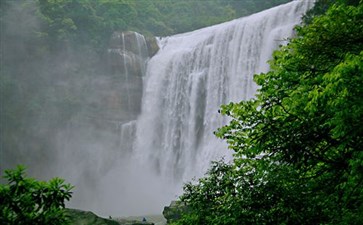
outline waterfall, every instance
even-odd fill
[[[137,159],[147,165],[160,176],[169,178],[174,181],[179,182],[204,173],[212,160],[217,160],[222,157],[231,158],[231,153],[227,148],[226,143],[216,138],[213,134],[215,130],[228,122],[228,118],[221,116],[218,112],[221,105],[234,101],[246,100],[254,97],[257,87],[253,80],[254,74],[268,71],[269,67],[267,63],[273,52],[279,45],[286,44],[286,38],[293,36],[293,27],[299,23],[303,14],[313,5],[313,1],[295,1],[243,18],[191,32],[159,39],[160,51],[148,62],[144,87],[142,105],[142,111],[137,121],[134,155]]]
[[[80,165],[87,170],[73,170],[73,166],[67,168],[73,179],[69,181],[76,185],[81,194],[75,194],[73,207],[94,211],[103,216],[138,215],[157,214],[181,193],[182,183],[204,174],[212,160],[219,160],[223,155],[227,161],[232,158],[232,153],[224,141],[216,138],[212,132],[227,123],[229,119],[220,115],[218,111],[222,104],[254,98],[257,87],[253,80],[253,74],[268,71],[269,67],[266,62],[277,47],[286,43],[286,38],[293,36],[293,28],[300,20],[305,11],[313,5],[313,1],[305,1],[295,1],[243,18],[191,32],[158,39],[160,51],[151,58],[143,57],[147,62],[146,69],[139,59],[139,55],[150,56],[145,53],[145,40],[141,35],[130,32],[121,33],[117,32],[112,36],[109,60],[110,70],[120,88],[121,95],[115,105],[118,113],[114,113],[114,104],[109,105],[105,110],[116,117],[111,121],[117,121],[116,126],[118,139],[117,143],[112,143],[113,138],[108,138],[108,131],[99,129],[92,131],[99,135],[101,139],[94,135],[77,135],[77,132],[62,134],[69,138],[66,143],[75,147],[77,153],[60,151],[67,163]],[[81,136],[88,145],[81,147],[77,141]],[[82,132],[89,134],[87,127]],[[104,91],[109,86],[102,86]],[[89,180],[96,175],[97,179]],[[66,171],[62,163],[62,171]]]
[[[146,63],[145,59],[148,59],[148,50],[145,38],[144,36],[140,34],[135,32],[135,37],[137,44],[138,56],[140,57],[139,62],[139,68],[140,66],[142,76],[144,76],[146,72]]]
[[[125,36],[123,32],[122,34],[121,32],[122,38],[123,53],[124,58],[123,62],[124,66],[124,70],[125,82],[127,85],[129,82],[129,72],[127,67],[126,52]],[[130,93],[128,85],[126,86],[125,87],[126,91],[127,103],[127,108],[129,108],[130,110],[131,106]]]

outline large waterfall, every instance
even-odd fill
[[[253,97],[257,88],[253,80],[253,74],[267,71],[269,67],[267,63],[273,52],[279,45],[286,44],[287,38],[293,36],[293,27],[300,22],[302,15],[312,5],[312,1],[295,1],[248,17],[187,33],[159,39],[160,49],[159,53],[150,60],[148,64],[142,104],[142,112],[137,122],[136,141],[136,155],[160,175],[178,182],[199,175],[205,171],[211,160],[215,160],[224,156],[228,159],[231,154],[227,149],[227,145],[213,135],[213,131],[227,123],[227,118],[221,116],[218,111],[221,105],[234,101],[239,101]]]
[[[85,161],[90,161],[93,165],[86,167],[87,173],[81,173],[73,179],[80,191],[74,195],[73,206],[93,211],[105,216],[160,213],[163,206],[167,205],[181,193],[182,183],[196,177],[203,175],[212,160],[218,160],[222,157],[230,161],[232,153],[225,142],[216,138],[212,132],[228,122],[228,118],[221,116],[218,112],[221,105],[254,97],[257,88],[252,75],[269,70],[267,62],[276,48],[287,43],[287,39],[293,35],[293,27],[299,23],[303,14],[313,5],[313,0],[291,2],[247,17],[191,32],[159,39],[160,51],[148,61],[145,75],[134,77],[127,72],[137,68],[133,66],[127,67],[122,63],[118,64],[117,58],[125,58],[126,48],[119,48],[119,43],[123,43],[135,34],[117,35],[122,38],[114,40],[116,50],[115,61],[111,61],[111,65],[115,72],[114,77],[119,76],[118,70],[124,73],[123,81],[134,79],[132,85],[127,87],[125,104],[120,107],[120,112],[125,112],[127,116],[119,117],[118,121],[122,120],[118,127],[120,139],[119,148],[100,146],[88,139],[86,147],[97,153],[87,156],[90,150],[78,151],[83,160],[72,152],[68,155],[63,152],[64,158],[76,161],[77,165]],[[96,173],[96,180],[87,183],[89,177],[94,177]],[[142,92],[141,114],[140,107],[139,102],[133,99],[140,99]],[[131,102],[129,96],[134,96]],[[104,166],[106,161],[108,166]]]

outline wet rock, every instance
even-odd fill
[[[93,213],[89,211],[85,211],[74,209],[66,209],[66,213],[69,217],[70,221],[70,225],[117,225],[121,224],[117,222],[112,220],[99,217]]]
[[[155,37],[151,36],[147,37],[146,38],[146,42],[148,50],[148,54],[150,58],[151,57],[155,55],[159,50],[159,46]]]
[[[107,96],[105,96],[104,104],[106,109],[110,109],[114,111],[118,109],[119,111],[118,115],[123,115],[127,121],[135,120],[141,110],[141,102],[143,87],[143,77],[145,76],[147,59],[149,59],[149,46],[144,36],[136,32],[126,31],[128,32],[114,32],[110,40],[107,58],[109,70],[109,77],[112,78],[112,85],[119,87],[115,89],[104,88],[103,90],[109,90]],[[113,94],[110,90],[117,90],[116,94]]]
[[[169,206],[165,206],[163,211],[163,215],[167,220],[167,224],[169,224],[172,222],[174,222],[180,219],[182,215],[183,214],[187,212],[187,208],[185,204],[180,201],[172,201],[170,205]]]

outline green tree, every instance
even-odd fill
[[[70,184],[65,184],[63,180],[59,178],[52,178],[49,182],[37,181],[34,179],[26,177],[24,171],[25,171],[24,167],[19,166],[14,170],[6,170],[4,178],[8,179],[8,184],[0,186],[0,217],[1,219],[0,224],[13,225],[44,224],[64,225],[69,223],[65,213],[65,201],[70,199],[72,194],[71,189],[73,188]]]
[[[355,6],[359,5],[360,0],[317,0],[313,8],[309,10],[303,18],[304,23],[307,24],[311,23],[314,16],[318,16],[324,14],[332,5],[337,3],[349,5],[353,5]]]
[[[187,184],[184,194],[181,198],[192,210],[177,223],[182,224],[192,224],[194,220],[198,224],[360,224],[363,219],[363,156],[361,147],[363,143],[363,62],[363,2],[356,6],[349,6],[345,4],[334,4],[323,16],[316,16],[308,25],[296,28],[296,37],[290,40],[289,44],[276,51],[270,63],[271,68],[270,72],[255,76],[255,81],[260,87],[255,99],[222,106],[222,114],[232,117],[231,122],[218,130],[217,136],[226,139],[230,147],[235,153],[234,162],[229,170],[219,175],[212,170],[195,184]],[[216,175],[226,183],[233,182],[229,187],[221,186],[211,178]],[[211,192],[219,193],[206,201],[200,201]]]

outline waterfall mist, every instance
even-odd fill
[[[2,145],[0,164],[0,172],[19,163],[24,164],[28,167],[30,176],[42,179],[58,176],[75,186],[73,197],[67,206],[91,211],[104,216],[118,216],[148,214],[160,214],[162,208],[176,198],[182,192],[182,184],[194,177],[201,177],[213,160],[217,160],[224,156],[227,161],[233,158],[225,143],[214,136],[213,132],[228,122],[228,118],[222,117],[218,112],[220,105],[254,97],[257,87],[253,81],[253,74],[268,71],[267,61],[278,46],[286,43],[286,38],[293,36],[293,27],[298,24],[303,13],[313,5],[313,1],[295,1],[247,17],[191,32],[158,39],[160,50],[156,55],[148,59],[143,49],[138,49],[147,62],[146,70],[142,65],[139,77],[131,77],[129,72],[135,68],[126,66],[104,65],[106,60],[95,60],[97,53],[90,51],[73,51],[65,46],[63,50],[32,62],[26,59],[19,63],[18,73],[26,77],[28,70],[38,75],[20,79],[25,83],[31,83],[33,96],[20,96],[19,98],[33,103],[37,121],[27,115],[27,138],[21,135],[13,137],[19,150],[15,151]],[[15,35],[29,37],[29,43],[33,42],[32,33],[26,23],[36,26],[42,26],[37,19],[20,11],[15,2],[8,14],[10,23],[5,27],[9,33],[6,40],[7,45],[1,48],[2,54],[6,54],[9,61],[21,58],[28,50],[25,44],[10,38]],[[123,62],[139,60],[136,56],[124,54],[128,49],[109,49],[108,53],[115,53]],[[65,99],[66,105],[59,105],[55,100],[60,96]],[[15,24],[11,23],[19,14],[26,18]],[[93,76],[85,76],[80,71],[86,68],[86,73]],[[120,37],[125,44],[123,33]],[[101,63],[90,65],[94,61]],[[42,144],[38,144],[38,138]]]

